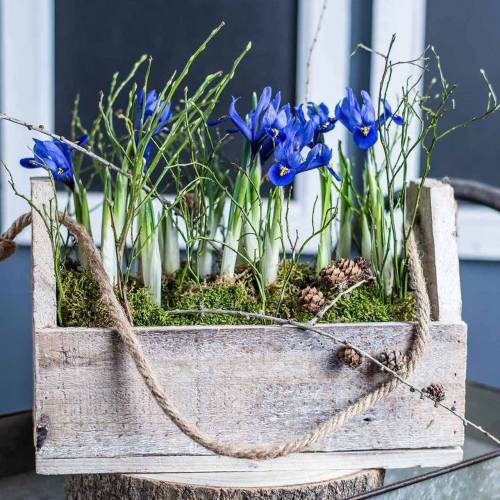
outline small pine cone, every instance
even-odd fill
[[[432,384],[428,386],[422,391],[428,394],[430,398],[437,402],[440,402],[444,400],[446,395],[445,392],[444,388],[442,384]]]
[[[344,258],[345,259],[340,259],[322,269],[320,273],[320,278],[323,283],[330,288],[341,288],[354,285],[364,279],[369,279],[371,276],[371,270],[368,261],[362,257],[357,257],[353,260]]]
[[[399,351],[384,351],[378,356],[378,360],[384,365],[390,369],[396,372],[402,372],[406,365],[407,360],[406,355]]]
[[[325,302],[324,296],[322,292],[313,287],[308,286],[301,291],[299,295],[299,299],[304,309],[314,313],[318,312]]]
[[[339,351],[337,357],[343,361],[352,368],[358,368],[362,363],[362,358],[360,354],[354,349],[349,347],[345,347]]]

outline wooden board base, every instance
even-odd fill
[[[462,448],[454,448],[402,450],[375,450],[328,453],[308,453],[294,454],[277,459],[264,461],[237,459],[220,456],[177,456],[137,457],[139,456],[104,458],[50,459],[37,459],[37,474],[87,474],[98,473],[104,469],[112,473],[124,472],[177,473],[191,472],[196,473],[211,473],[215,471],[242,472],[248,471],[255,472],[301,472],[326,471],[331,474],[333,470],[347,470],[369,468],[407,468],[425,464],[426,467],[440,467],[459,462],[463,457]]]
[[[74,476],[66,480],[66,500],[89,500],[105,498],[109,500],[145,499],[172,500],[181,498],[203,500],[215,499],[248,500],[268,500],[272,499],[303,500],[320,498],[324,500],[342,499],[370,491],[383,485],[384,471],[371,469],[362,471],[296,472],[287,473],[279,472],[265,473],[253,472],[197,474],[192,473],[180,474],[114,475],[86,475]]]

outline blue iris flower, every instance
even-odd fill
[[[304,160],[302,153],[303,148],[312,142],[314,135],[314,127],[312,123],[308,122],[304,125],[299,122],[292,125],[288,131],[290,133],[293,127],[295,132],[287,137],[285,141],[278,144],[274,154],[275,161],[271,166],[268,172],[269,179],[275,186],[285,186],[291,184],[297,174],[313,169],[325,166],[333,173],[329,166],[332,156],[332,150],[323,144],[317,144],[310,150]]]
[[[240,132],[250,144],[253,159],[260,150],[262,162],[269,157],[277,143],[283,140],[282,131],[292,117],[289,104],[280,107],[282,94],[278,91],[272,99],[272,87],[265,87],[262,92],[258,100],[256,107],[247,114],[246,119],[243,119],[236,110],[236,102],[240,99],[233,97],[229,110],[229,118],[237,129],[228,132]],[[212,124],[221,122],[225,119],[223,118]]]
[[[296,114],[299,121],[304,124],[309,120],[314,126],[314,136],[312,145],[323,142],[322,138],[323,134],[331,131],[335,127],[336,119],[329,116],[329,109],[324,103],[316,104],[310,101],[307,105],[307,118],[304,112],[303,105],[299,105],[295,109]]]
[[[73,190],[74,185],[72,154],[73,148],[70,146],[56,139],[42,141],[33,137],[35,144],[33,149],[34,157],[20,159],[20,163],[23,167],[32,169],[42,167],[49,169],[54,179],[64,183]],[[88,136],[84,135],[75,142],[79,145],[84,145],[88,140]]]
[[[139,139],[139,131],[141,127],[141,123],[144,125],[148,123],[148,119],[152,121],[157,119],[159,113],[163,109],[153,132],[152,137],[145,149],[144,156],[147,162],[150,155],[153,143],[153,138],[164,131],[169,131],[167,126],[172,117],[171,102],[168,102],[165,106],[165,101],[158,98],[157,90],[152,90],[147,92],[146,97],[144,94],[144,90],[140,89],[137,93],[136,127],[135,138],[136,144]]]
[[[352,133],[354,141],[359,148],[365,150],[373,146],[378,141],[378,123],[381,125],[391,118],[397,125],[402,125],[403,121],[402,117],[393,114],[390,106],[384,99],[382,102],[384,106],[384,112],[377,121],[375,109],[370,95],[365,91],[361,90],[361,96],[363,104],[361,107],[351,88],[348,88],[346,97],[337,104],[335,111],[335,118],[339,121]]]

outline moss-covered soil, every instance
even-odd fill
[[[262,321],[224,315],[170,315],[168,309],[218,308],[251,312],[260,312],[261,302],[249,272],[242,270],[232,282],[216,280],[198,283],[182,278],[182,274],[164,280],[162,307],[153,304],[147,289],[136,282],[128,288],[128,296],[129,305],[135,326],[156,326],[208,324],[254,324]],[[101,302],[97,284],[90,273],[68,268],[61,272],[61,287],[58,298],[61,324],[65,326],[103,327],[110,325],[110,318],[106,306]],[[370,285],[364,285],[352,291],[350,295],[341,299],[336,305],[325,314],[321,322],[365,322],[410,321],[414,319],[414,301],[411,295],[406,298],[386,302],[380,297],[376,288]],[[278,281],[266,290],[266,313],[284,318],[306,321],[315,316],[302,308],[298,298],[299,293],[306,285],[314,285],[323,291],[326,298],[333,298],[338,294],[321,287],[308,267],[302,264],[296,264],[291,268],[281,268]]]

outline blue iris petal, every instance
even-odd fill
[[[361,93],[363,104],[361,111],[361,116],[363,124],[369,124],[375,122],[376,115],[372,100],[368,93],[362,89]]]
[[[361,96],[363,104],[361,108],[351,88],[347,88],[347,96],[338,103],[335,110],[335,116],[353,135],[354,142],[359,148],[365,150],[373,146],[378,141],[377,120],[376,112],[370,95],[365,90],[361,91]],[[389,104],[386,100],[382,100],[384,109],[378,120],[381,126],[390,118],[398,125],[403,124],[403,119],[399,116],[392,114],[392,110]]]
[[[280,107],[281,101],[281,95],[278,91],[273,98],[271,87],[265,87],[260,95],[256,105],[244,118],[237,112],[235,103],[240,99],[233,97],[229,108],[229,117],[236,128],[244,137],[249,143],[251,147],[252,158],[259,154],[263,162],[268,158],[277,144],[285,140],[285,136],[284,130],[288,125],[292,117],[289,105]],[[223,120],[216,120],[208,123],[213,126]]]
[[[233,123],[236,127],[244,136],[249,142],[252,142],[252,133],[249,127],[246,123],[241,117],[236,110],[235,103],[240,99],[233,97],[229,109],[229,114]]]
[[[35,158],[30,157],[32,158],[24,158],[20,160],[20,164],[25,168],[37,168],[41,166],[35,159]]]
[[[309,170],[320,167],[324,166],[328,166],[331,160],[332,156],[332,150],[323,144],[318,144],[309,152],[304,163],[304,170]]]
[[[290,184],[297,174],[313,169],[328,166],[331,160],[332,154],[332,150],[324,144],[317,144],[310,150],[305,159],[302,156],[302,150],[305,146],[305,144],[298,149],[296,144],[300,144],[300,137],[304,138],[310,136],[309,132],[307,133],[302,132],[302,129],[314,127],[309,120],[304,126],[297,121],[297,125],[301,128],[291,137],[287,137],[286,141],[277,146],[275,152],[275,162],[270,168],[268,174],[269,179],[274,185],[283,186]]]
[[[34,138],[34,158],[24,158],[20,160],[21,167],[30,168],[44,167],[49,169],[54,179],[65,183],[69,188],[74,189],[73,168],[71,153],[74,148],[56,139],[46,141],[42,141]],[[85,141],[85,136],[79,140]]]
[[[330,173],[336,180],[340,182],[341,181],[341,177],[337,174],[333,168],[329,166],[327,166],[327,168]]]
[[[395,123],[400,126],[404,124],[404,119],[399,115],[393,115],[392,120]]]
[[[273,163],[269,169],[268,174],[269,179],[274,185],[279,186],[284,186],[288,185],[292,183],[295,177],[296,173],[291,169],[282,164],[278,163]]]
[[[323,142],[323,135],[331,130],[335,127],[336,118],[332,117],[329,117],[329,110],[325,103],[316,104],[310,101],[307,105],[307,118],[304,112],[304,108],[302,104],[295,108],[295,111],[298,121],[303,124],[310,122],[314,125],[313,139],[309,145],[312,147],[316,144]]]
[[[378,138],[378,132],[376,126],[373,125],[368,128],[368,134],[365,136],[362,130],[356,130],[353,134],[353,138],[356,145],[361,149],[365,150],[371,147],[377,142]]]
[[[144,127],[148,120],[153,121],[158,120],[152,134],[152,138],[156,136],[167,129],[167,123],[171,120],[172,116],[171,102],[165,103],[165,101],[158,98],[157,92],[155,89],[148,91],[144,99],[144,90],[140,89],[137,93],[136,125],[135,140],[137,144],[139,140],[139,132],[141,128],[141,123]],[[145,149],[144,158],[148,159],[151,152],[152,142],[150,141]]]
[[[81,137],[77,139],[76,144],[80,145],[81,146],[85,145],[89,140],[89,136],[87,135],[82,135]]]

